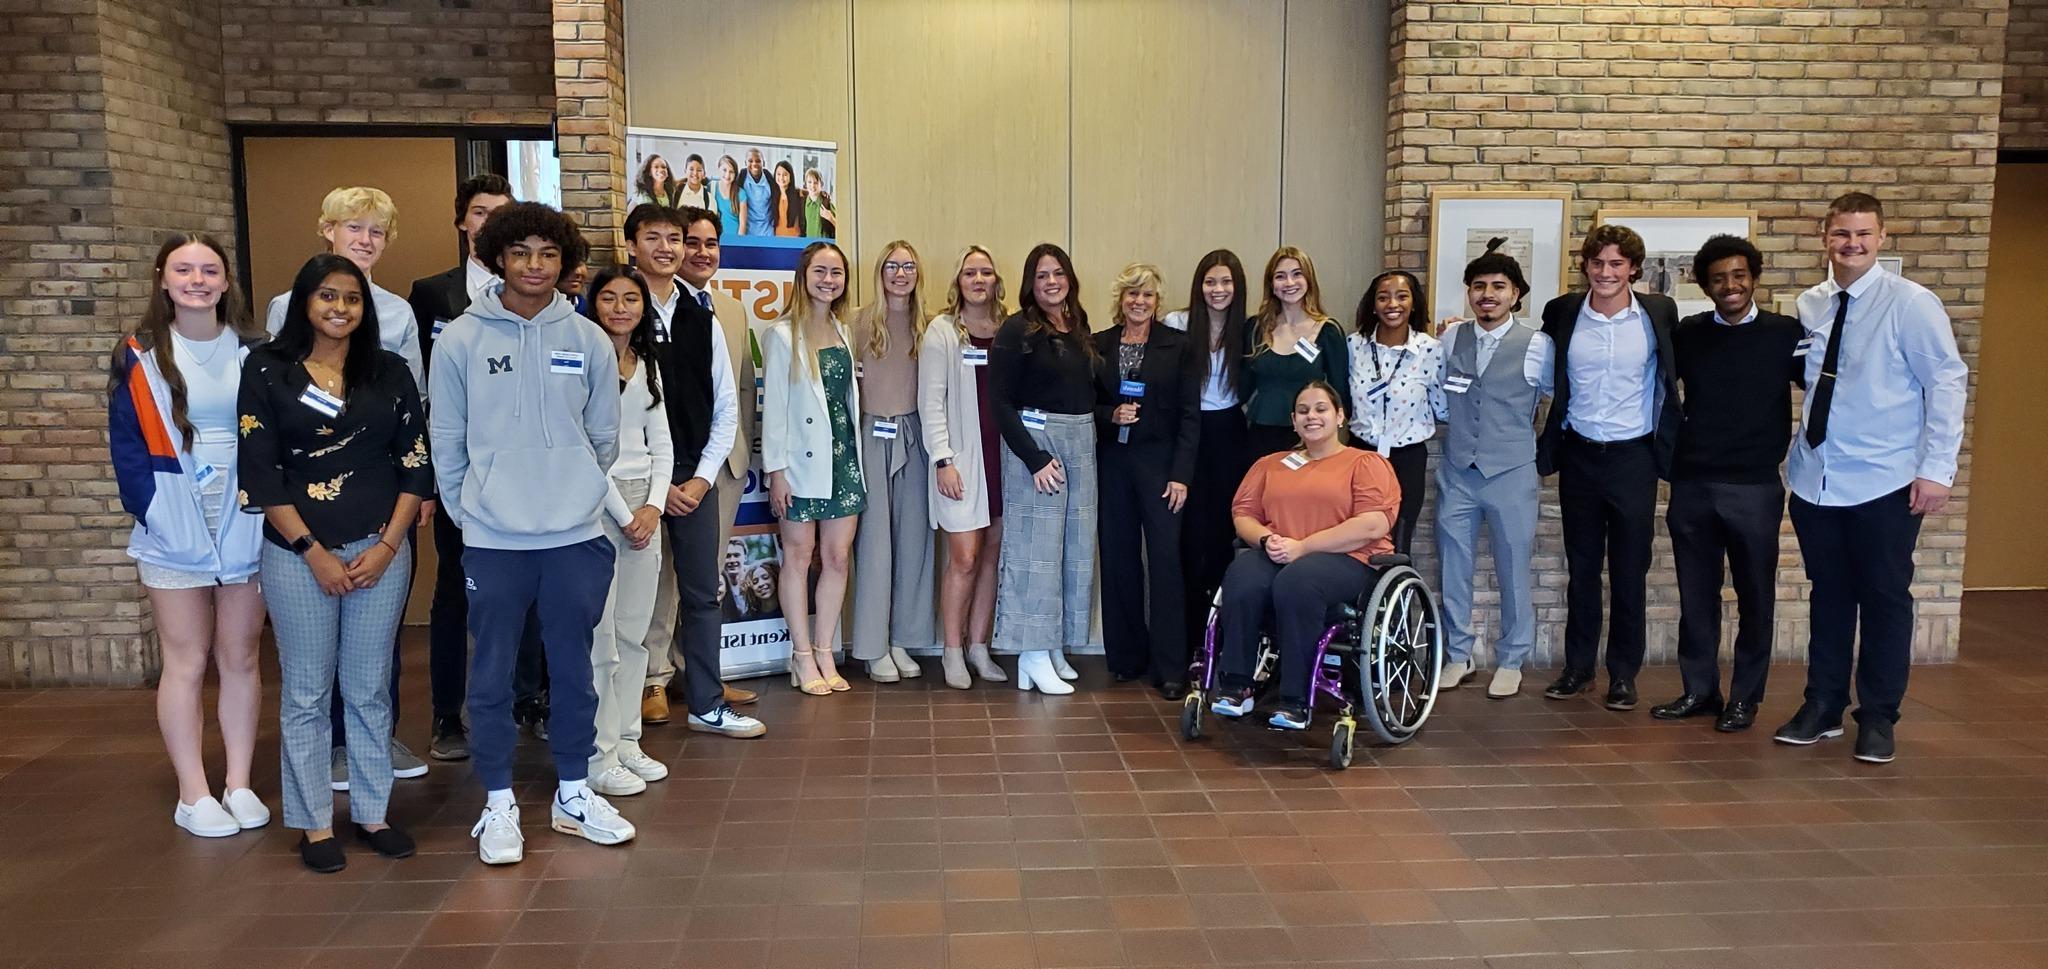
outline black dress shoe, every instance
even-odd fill
[[[1134,681],[1140,678],[1144,674],[1131,672],[1115,671],[1112,674],[1113,681],[1120,684]]]
[[[309,869],[322,874],[339,872],[346,867],[346,859],[338,838],[330,837],[317,842],[310,841],[306,836],[302,835],[298,848],[302,861]]]
[[[1857,761],[1876,764],[1890,763],[1895,757],[1895,746],[1892,721],[1879,718],[1859,721],[1858,735],[1855,744],[1854,757]]]
[[[375,832],[370,831],[360,824],[355,824],[353,830],[358,840],[366,843],[381,856],[394,859],[411,857],[415,853],[416,847],[412,838],[401,830],[390,826]]]
[[[1544,696],[1549,699],[1560,700],[1570,699],[1582,692],[1589,686],[1592,680],[1591,676],[1570,671],[1566,671],[1544,690]]]
[[[1625,711],[1633,710],[1637,705],[1638,700],[1637,693],[1632,680],[1612,680],[1604,700],[1604,705],[1608,710]]]
[[[1817,707],[1809,703],[1801,706],[1790,721],[1778,729],[1772,738],[1778,742],[1793,745],[1809,745],[1824,739],[1839,737],[1843,734],[1842,722],[1839,713],[1827,714]]]
[[[1750,701],[1733,701],[1728,703],[1715,723],[1715,731],[1726,733],[1740,732],[1748,729],[1753,725],[1757,711],[1757,703]]]
[[[1170,682],[1159,686],[1159,693],[1165,700],[1175,702],[1181,701],[1187,695],[1187,687],[1185,683]]]
[[[1686,693],[1671,702],[1653,707],[1651,711],[1653,718],[1664,720],[1678,720],[1701,716],[1709,716],[1721,713],[1724,708],[1724,702],[1718,694],[1702,694]]]

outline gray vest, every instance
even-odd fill
[[[1536,441],[1534,420],[1540,392],[1524,378],[1523,365],[1530,342],[1536,330],[1512,321],[1483,373],[1477,373],[1477,323],[1461,326],[1447,357],[1447,375],[1473,376],[1471,387],[1464,393],[1446,393],[1448,420],[1442,458],[1456,468],[1476,468],[1488,479],[1535,461]]]

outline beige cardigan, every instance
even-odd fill
[[[942,314],[931,321],[920,343],[918,362],[918,411],[924,435],[924,445],[929,458],[929,515],[932,527],[956,534],[988,527],[990,522],[975,368],[964,360],[961,341],[952,317]],[[948,499],[938,491],[936,461],[950,457],[959,470],[964,492],[960,500]]]

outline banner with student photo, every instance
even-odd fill
[[[834,238],[841,213],[832,197],[836,178],[836,145],[830,142],[628,126],[626,144],[630,206],[648,202],[708,209],[720,217],[720,268],[709,287],[735,298],[747,318],[752,356],[758,371],[760,333],[776,321],[793,288],[796,262],[803,249],[814,241]],[[777,520],[771,510],[758,439],[748,442],[752,458],[729,543],[721,553],[719,582],[722,623],[721,673],[730,678],[779,672],[787,669],[790,647],[789,627],[780,607],[781,557]],[[754,388],[741,388],[741,406],[761,412],[761,383],[758,372]]]

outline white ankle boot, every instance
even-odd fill
[[[878,659],[865,661],[867,673],[870,680],[877,683],[894,683],[899,681],[901,674],[889,654]]]
[[[1049,651],[1054,668],[1061,679],[1066,680],[1077,680],[1079,676],[1078,672],[1070,665],[1064,654],[1064,648]]]
[[[1035,688],[1048,695],[1061,695],[1074,693],[1074,687],[1062,679],[1056,670],[1053,659],[1057,654],[1057,650],[1036,650],[1019,653],[1017,680],[1018,689],[1027,691]]]
[[[890,647],[889,656],[899,676],[906,679],[920,677],[922,673],[921,667],[907,651],[900,647]]]
[[[945,647],[942,652],[941,662],[944,681],[948,687],[964,690],[972,687],[972,681],[961,649],[956,647]]]
[[[967,657],[968,662],[975,676],[984,681],[991,682],[1005,682],[1008,678],[1004,671],[991,655],[989,645],[985,643],[976,643],[969,646]]]

